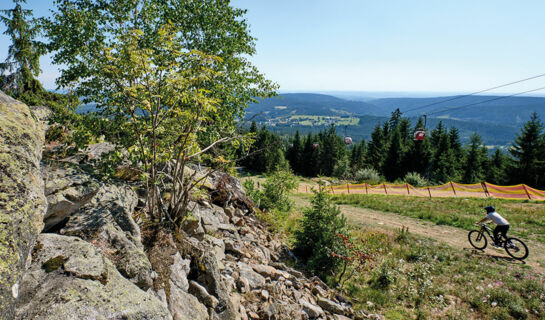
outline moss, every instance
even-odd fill
[[[48,273],[52,272],[62,267],[64,267],[64,263],[69,259],[62,256],[58,256],[53,258],[52,258],[47,261],[42,265],[42,269],[43,269]]]

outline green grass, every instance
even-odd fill
[[[347,281],[345,286],[346,294],[352,298],[356,307],[385,315],[387,319],[542,319],[545,315],[545,277],[530,270],[523,265],[503,260],[497,260],[490,256],[469,250],[460,251],[427,239],[418,238],[411,235],[367,229],[355,231],[354,236],[364,238],[369,249],[375,253],[371,271],[361,273]]]
[[[416,197],[377,195],[332,195],[334,203],[350,205],[403,215],[414,218],[431,221],[439,225],[449,225],[469,230],[474,229],[474,224],[485,216],[483,207],[487,205],[494,205],[497,211],[510,222],[511,226],[509,233],[525,239],[530,239],[545,243],[545,204],[533,202],[495,199],[449,198],[436,198],[432,199]]]

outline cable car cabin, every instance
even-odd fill
[[[348,145],[352,144],[353,142],[351,137],[345,137],[344,140],[345,144]]]
[[[424,140],[426,136],[426,132],[423,128],[419,128],[414,134],[414,140],[416,141],[420,141]]]
[[[313,145],[313,149],[318,149],[319,145],[318,143],[314,143]]]

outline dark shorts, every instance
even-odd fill
[[[500,234],[500,232],[504,239],[507,239],[507,233],[510,227],[510,225],[501,225],[503,226],[497,225],[499,226],[496,226],[493,232],[496,244],[497,244],[499,239],[498,234]]]

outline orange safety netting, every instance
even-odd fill
[[[324,187],[332,194],[373,194],[414,196],[429,197],[464,197],[485,198],[490,197],[506,199],[518,199],[545,200],[545,191],[532,188],[523,184],[512,186],[499,186],[488,183],[464,184],[453,182],[449,182],[442,185],[423,187],[415,187],[409,184],[390,184],[384,183],[375,185],[371,185],[366,183],[360,184],[348,184]],[[298,193],[311,193],[312,187],[307,185],[300,185],[298,189]]]

